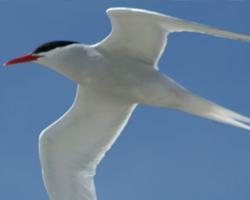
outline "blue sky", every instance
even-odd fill
[[[250,135],[247,131],[175,111],[159,108],[140,106],[135,111],[129,123],[118,140],[98,168],[96,179],[97,193],[100,200],[118,199],[123,200],[181,199],[192,200],[233,200],[237,199],[250,200],[250,156]],[[89,44],[97,42],[109,33],[110,29],[109,21],[105,13],[106,8],[114,6],[127,6],[148,9],[210,25],[234,31],[250,34],[250,3],[246,1],[163,1],[158,0],[124,1],[102,1],[58,0],[28,1],[0,0],[0,22],[1,26],[0,49],[0,63],[16,56],[31,51],[42,43],[53,40],[63,39],[74,40]],[[31,64],[23,64],[8,68],[0,67],[0,159],[0,199],[29,199],[44,200],[48,198],[42,182],[38,154],[38,136],[42,130],[67,110],[73,100],[76,86],[73,82],[42,66]],[[194,92],[246,115],[250,115],[249,99],[250,95],[250,43],[229,40],[191,33],[179,33],[170,36],[168,46],[160,64],[161,71],[167,74]]]

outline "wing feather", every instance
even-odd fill
[[[95,174],[96,167],[105,154],[119,135],[136,105],[121,103],[121,100],[111,97],[98,94],[91,90],[79,86],[76,99],[71,109],[58,120],[42,132],[39,142],[40,157],[45,185],[51,200],[95,200],[96,196],[93,178]]]
[[[127,56],[139,59],[156,67],[161,55],[164,50],[167,43],[167,37],[169,33],[186,31],[191,32],[197,32],[210,35],[232,39],[246,41],[250,42],[250,36],[218,29],[192,22],[169,16],[154,12],[139,9],[129,8],[111,8],[106,11],[112,23],[112,31],[108,37],[98,44],[100,49],[122,56]]]

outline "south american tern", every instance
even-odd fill
[[[44,183],[51,200],[97,200],[94,183],[94,179],[96,168],[106,153],[119,136],[136,106],[140,104],[172,108],[210,119],[225,123],[245,129],[250,131],[250,118],[246,117],[198,96],[192,93],[165,75],[159,72],[158,63],[167,43],[167,37],[170,33],[179,32],[196,32],[226,38],[250,42],[250,36],[218,29],[150,11],[131,8],[111,8],[106,11],[112,23],[112,31],[105,39],[95,45],[85,45],[72,41],[55,41],[46,43],[40,46],[31,53],[18,57],[7,62],[3,65],[8,65],[25,62],[33,62],[45,65],[71,79],[75,81],[78,85],[77,93],[73,104],[69,110],[40,134],[39,143],[39,151]]]

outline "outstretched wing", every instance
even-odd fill
[[[156,66],[159,59],[167,43],[167,35],[172,32],[183,32],[181,31],[197,32],[226,38],[246,41],[250,42],[250,36],[226,31],[187,21],[158,13],[144,10],[129,8],[111,8],[106,11],[110,18],[112,26],[112,33],[99,44],[99,48],[103,50],[116,55],[133,57],[154,66]]]
[[[40,157],[45,185],[51,200],[74,200],[78,199],[91,200],[95,200],[96,198],[94,183],[93,179],[96,167],[106,152],[111,147],[113,143],[119,135],[126,123],[135,106],[110,96],[97,93],[89,89],[78,86],[78,90],[76,99],[71,109],[58,120],[42,132],[40,137],[39,144]]]

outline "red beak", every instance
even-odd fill
[[[37,60],[40,56],[41,57],[42,56],[30,54],[26,54],[24,55],[23,55],[19,57],[12,59],[7,62],[3,64],[4,66],[20,63],[29,62]]]

